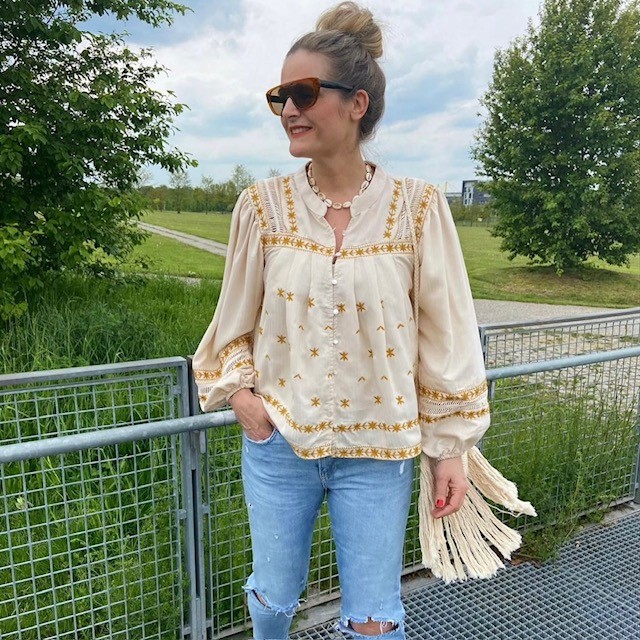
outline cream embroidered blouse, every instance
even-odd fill
[[[226,404],[230,396],[241,388],[251,388],[260,396],[271,419],[299,456],[312,459],[326,456],[407,459],[423,452],[436,459],[461,455],[480,439],[490,423],[484,367],[473,304],[458,238],[446,199],[440,191],[423,181],[406,180],[410,209],[403,200],[402,184],[377,167],[369,188],[352,204],[350,222],[340,251],[335,253],[335,234],[325,218],[326,207],[308,185],[304,166],[296,174],[261,181],[241,194],[233,213],[223,284],[215,315],[192,358],[202,411],[212,411]],[[411,223],[414,227],[419,250],[418,332],[415,328],[412,306],[414,263]]]

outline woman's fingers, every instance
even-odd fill
[[[435,493],[434,500],[436,507],[432,511],[433,518],[441,518],[451,514],[459,510],[463,503],[469,487],[468,481],[464,472],[461,458],[456,458],[446,459],[438,462],[435,469]]]

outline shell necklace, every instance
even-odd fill
[[[373,176],[372,167],[365,161],[365,179],[361,185],[359,193],[353,197],[351,201],[346,201],[343,203],[335,203],[321,192],[313,176],[312,167],[312,163],[309,163],[307,170],[307,176],[309,184],[314,192],[323,202],[328,208],[332,208],[338,210],[345,208],[350,208],[354,201],[358,199],[369,186]]]

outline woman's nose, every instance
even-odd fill
[[[282,115],[284,117],[299,115],[300,112],[293,100],[289,97],[286,101],[283,108]]]

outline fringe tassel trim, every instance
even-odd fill
[[[433,574],[446,582],[463,581],[469,578],[492,578],[511,555],[521,544],[521,535],[503,523],[496,517],[483,497],[504,506],[514,515],[538,515],[532,505],[519,499],[516,485],[489,464],[476,446],[462,456],[470,487],[460,510],[443,518],[436,519],[430,514],[434,506],[434,479],[430,460],[423,452],[420,463],[419,534],[424,564]]]

